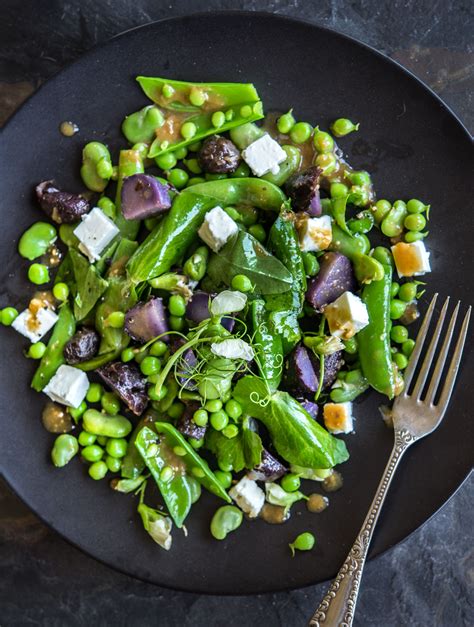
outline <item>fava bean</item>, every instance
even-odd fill
[[[374,216],[375,222],[379,225],[387,216],[390,211],[392,207],[391,203],[387,200],[383,199],[379,199],[372,208],[372,212]]]
[[[388,237],[397,237],[402,233],[404,221],[407,214],[407,208],[405,203],[400,200],[396,200],[393,205],[392,208],[382,222],[381,227],[382,233]]]
[[[69,434],[60,434],[55,440],[51,453],[51,457],[53,464],[57,467],[62,467],[69,463],[70,460],[77,454],[79,447],[77,439],[73,436]]]
[[[155,138],[155,130],[163,125],[164,121],[164,117],[160,110],[155,105],[149,105],[136,112],[131,114],[125,118],[122,124],[122,132],[131,144],[135,144],[139,142],[144,142],[149,143]]]
[[[231,505],[227,505],[219,508],[215,513],[211,521],[210,529],[212,536],[218,540],[224,540],[229,533],[236,530],[241,524],[243,519],[243,512],[235,506]]]
[[[302,255],[306,276],[312,277],[317,275],[319,271],[320,267],[317,257],[311,252],[303,252]]]
[[[393,267],[394,263],[393,258],[391,251],[387,248],[382,246],[377,246],[374,250],[372,254],[373,258],[385,265],[389,265],[389,266]]]
[[[98,461],[102,458],[104,454],[104,450],[99,445],[95,444],[91,444],[84,447],[81,452],[81,455],[85,461],[92,463]]]
[[[107,473],[108,469],[107,464],[103,461],[99,461],[92,463],[88,470],[88,473],[91,478],[95,480],[100,480],[104,478]]]
[[[103,144],[99,142],[90,142],[83,148],[82,157],[83,163],[81,169],[81,176],[84,183],[90,190],[97,192],[102,192],[107,185],[112,175],[113,170],[110,153],[107,147]]]
[[[288,157],[280,164],[278,173],[276,174],[268,173],[262,176],[261,178],[280,187],[299,169],[302,159],[302,155],[300,149],[291,145],[283,145],[282,148]]]
[[[192,280],[199,281],[205,276],[207,268],[207,260],[209,256],[209,249],[205,246],[200,246],[189,259],[188,258],[184,264],[183,269],[184,273]]]
[[[41,222],[36,222],[24,232],[19,241],[18,248],[19,254],[26,259],[33,260],[43,255],[57,238],[57,232],[55,227],[49,223]]]
[[[92,434],[100,436],[105,436],[113,438],[123,438],[131,432],[132,426],[131,422],[123,416],[119,415],[110,415],[102,413],[94,409],[89,409],[83,413],[83,426],[85,430]]]

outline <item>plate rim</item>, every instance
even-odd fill
[[[278,14],[267,11],[223,10],[195,11],[171,17],[166,17],[129,28],[114,35],[88,49],[56,71],[36,88],[9,117],[0,130],[0,138],[20,112],[48,83],[73,66],[94,55],[114,41],[141,29],[153,28],[165,23],[195,18],[222,17],[231,16],[253,18],[262,18],[308,26],[341,38],[370,52],[391,65],[401,73],[416,81],[421,88],[437,101],[438,105],[455,121],[465,137],[473,145],[474,137],[456,112],[428,85],[410,70],[394,59],[358,38],[312,20],[283,14]],[[136,580],[169,590],[190,594],[224,597],[239,597],[272,594],[297,590],[304,590],[317,585],[327,584],[337,573],[335,572],[331,578],[323,581],[310,583],[303,586],[286,584],[282,587],[273,587],[270,591],[253,593],[235,592],[231,593],[210,591],[203,588],[193,588],[192,590],[175,585],[159,584],[151,579],[129,572],[117,565],[109,563],[106,559],[98,557],[62,533],[39,512],[27,502],[14,485],[14,477],[8,478],[4,469],[0,468],[0,475],[10,490],[40,521],[71,546],[87,556],[113,570]],[[473,473],[472,466],[463,478],[446,500],[419,525],[405,536],[379,551],[373,553],[369,552],[368,560],[375,560],[413,536],[438,514],[451,500],[467,482]]]

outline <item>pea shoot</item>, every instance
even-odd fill
[[[360,125],[359,123],[354,124],[350,119],[346,118],[337,118],[331,125],[331,130],[333,134],[337,137],[342,137],[347,135],[353,132],[358,130]]]
[[[313,549],[315,542],[315,538],[313,534],[309,532],[305,532],[299,535],[298,535],[294,542],[290,543],[289,545],[293,558],[295,555],[295,551],[309,551]]]

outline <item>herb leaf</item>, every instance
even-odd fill
[[[239,472],[245,468],[252,469],[260,463],[263,449],[262,443],[258,434],[248,428],[245,420],[238,434],[238,435],[230,439],[226,437],[220,432],[213,430],[209,432],[206,438],[206,447],[216,456],[217,460],[225,465],[231,464],[235,472]]]

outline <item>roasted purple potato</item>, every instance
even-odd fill
[[[337,252],[327,252],[321,258],[321,263],[319,272],[315,277],[310,280],[306,294],[306,299],[313,307],[317,312],[321,312],[325,306],[333,302],[342,294],[346,291],[355,291],[356,287],[355,278],[350,260],[345,256]]]

